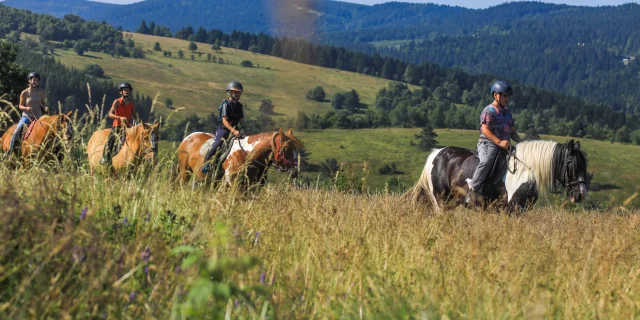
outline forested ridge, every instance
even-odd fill
[[[421,89],[412,91],[402,84],[393,84],[379,93],[375,108],[336,108],[326,114],[300,114],[298,118],[309,119],[301,122],[303,128],[321,128],[420,127],[428,124],[436,128],[459,128],[476,129],[479,110],[489,103],[488,86],[498,77],[491,75],[471,75],[459,69],[451,69],[428,63],[412,64],[377,54],[369,55],[339,47],[314,44],[304,40],[234,31],[229,33],[214,29],[209,30],[187,26],[176,31],[175,36],[183,39],[236,48],[274,56],[303,63],[367,74],[393,80],[419,85]],[[640,143],[640,122],[636,115],[610,109],[612,105],[587,103],[582,100],[527,86],[519,85],[514,82],[516,92],[512,106],[517,115],[521,114],[522,127],[532,133],[545,133]],[[41,39],[48,28],[43,21],[64,26],[81,18],[70,16],[60,19],[25,12],[20,15],[12,15],[14,23],[22,27],[19,31],[39,33]],[[153,35],[156,30],[170,30],[152,21],[148,24],[144,20],[136,31]],[[68,91],[60,90],[54,101],[69,101],[70,105],[81,104],[74,102],[79,95],[73,95]],[[106,50],[120,45],[124,48],[135,49],[135,44],[113,44],[106,39],[103,46],[94,48]],[[99,28],[106,28],[100,23],[81,22]],[[120,31],[115,29],[112,39],[121,39]],[[14,17],[25,17],[23,24]],[[39,59],[29,59],[25,56],[25,61],[34,61]],[[1,6],[1,10],[15,10]]]

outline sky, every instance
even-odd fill
[[[400,2],[431,3],[453,5],[471,8],[485,8],[507,2],[506,0],[486,0],[482,1],[474,0],[395,0]],[[561,4],[578,5],[596,6],[609,5],[618,5],[631,2],[640,3],[640,0],[545,0],[545,2]],[[340,0],[342,1],[372,5],[387,2],[389,0]],[[93,0],[95,1],[112,3],[125,4],[137,2],[141,0]]]

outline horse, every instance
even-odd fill
[[[504,208],[511,210],[516,209],[526,209],[532,207],[540,196],[544,196],[558,185],[564,188],[566,195],[573,203],[580,202],[587,197],[587,163],[585,155],[580,149],[580,142],[568,141],[565,145],[550,141],[535,140],[522,142],[517,145],[515,153],[508,157],[506,174],[502,177],[503,189],[498,189],[502,200],[494,195],[489,200],[498,200]],[[428,157],[420,178],[409,192],[414,203],[418,203],[427,196],[436,212],[440,212],[444,206],[453,202],[456,206],[464,203],[464,199],[469,190],[466,179],[471,178],[475,170],[474,166],[468,163],[477,163],[477,153],[469,149],[454,147],[433,150]]]
[[[29,126],[23,126],[24,137],[18,141],[19,155],[26,162],[27,159],[36,159],[40,161],[55,160],[61,161],[63,156],[63,144],[71,144],[74,134],[73,125],[71,120],[72,110],[65,114],[63,113],[52,115],[44,115],[36,120],[31,122]],[[2,136],[2,151],[5,153],[14,151],[9,150],[12,136],[17,126],[17,122],[7,129]]]
[[[124,141],[117,154],[113,154],[111,167],[114,171],[135,170],[145,161],[154,164],[157,160],[159,136],[159,123],[153,124],[149,124],[142,122],[142,123],[126,128]],[[87,147],[87,151],[91,173],[108,167],[100,164],[104,149],[106,143],[111,129],[102,129],[94,133],[89,140]]]
[[[276,132],[265,132],[252,135],[239,139],[234,138],[228,154],[222,163],[221,167],[224,172],[224,180],[231,186],[246,168],[245,176],[249,180],[243,180],[243,187],[257,183],[264,184],[268,168],[273,165],[279,172],[286,172],[297,167],[297,148],[303,148],[303,144],[294,136],[290,128],[285,134],[282,129]],[[177,150],[178,161],[177,170],[177,176],[180,183],[186,183],[192,175],[199,182],[205,181],[207,176],[201,172],[204,162],[204,158],[208,150],[215,140],[213,134],[201,132],[195,132],[184,138]]]

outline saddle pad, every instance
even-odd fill
[[[237,139],[234,139],[230,137],[231,141],[233,141],[233,143],[225,143],[220,147],[223,148],[223,152],[220,156],[218,160],[219,161],[224,161],[230,152],[231,148],[232,150],[233,145],[237,143]],[[204,158],[211,147],[215,141],[215,138],[211,138],[204,142],[200,148],[199,152],[200,152],[201,156]]]
[[[32,121],[29,126],[25,134],[24,133],[24,138],[22,139],[25,139],[29,137],[33,129],[33,127],[37,121],[36,119],[36,121]]]

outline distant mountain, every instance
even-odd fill
[[[391,2],[372,6],[325,0],[180,0],[149,0],[124,6],[104,4],[81,0],[6,0],[4,4],[43,13],[61,15],[67,12],[74,12],[87,19],[103,21],[135,32],[142,20],[152,21],[176,31],[186,26],[202,27],[230,32],[234,30],[283,36],[304,37],[320,43],[340,46],[369,53],[379,53],[415,63],[425,62],[436,63],[446,67],[457,67],[469,72],[495,74],[501,77],[517,79],[522,83],[541,87],[596,102],[611,105],[614,109],[640,114],[640,85],[640,59],[633,59],[640,56],[640,5],[632,4],[617,6],[587,7],[549,4],[537,2],[513,2],[480,10],[442,5]]]
[[[120,6],[120,5],[82,0],[56,0],[52,1],[48,0],[10,0],[1,2],[0,3],[15,8],[30,10],[36,13],[46,13],[60,18],[67,14],[72,14],[80,16],[86,19],[101,21],[106,19],[105,13]]]

